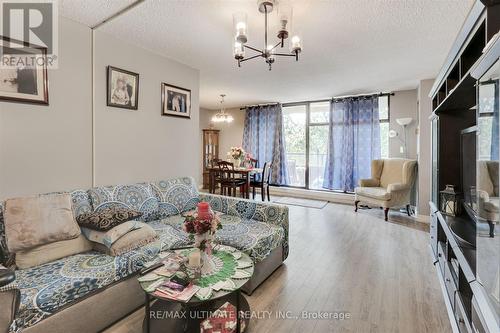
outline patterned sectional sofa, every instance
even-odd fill
[[[208,201],[213,209],[222,213],[223,228],[215,235],[221,243],[235,247],[249,254],[256,264],[254,277],[245,285],[244,291],[250,293],[276,269],[281,265],[288,255],[288,207],[208,194],[198,193],[194,179],[186,177],[157,182],[101,187],[71,192],[74,215],[115,205],[123,205],[140,211],[144,214],[141,218],[159,234],[159,240],[120,256],[114,257],[94,251],[73,255],[29,269],[15,270],[16,280],[0,289],[0,332],[96,332],[101,330],[140,307],[144,302],[144,295],[134,277],[147,261],[154,260],[160,251],[188,245],[190,241],[181,228],[183,219],[181,213],[194,209],[199,201]],[[6,245],[2,209],[0,204],[0,258],[5,266],[11,257]]]

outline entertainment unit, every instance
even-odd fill
[[[475,2],[431,90],[433,114],[430,118],[432,125],[432,165],[430,247],[454,332],[479,332],[500,333],[500,200],[499,187],[500,123],[499,119],[500,41],[500,0],[485,0]],[[441,193],[447,185],[453,185],[460,195],[458,214],[451,214],[450,210],[441,211]]]

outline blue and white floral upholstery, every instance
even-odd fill
[[[159,234],[159,240],[120,256],[114,257],[93,251],[74,255],[42,265],[23,270],[17,270],[15,282],[0,289],[0,298],[2,291],[15,288],[21,291],[21,304],[11,331],[32,326],[73,302],[89,295],[117,281],[127,278],[142,268],[145,262],[155,259],[160,251],[185,246],[191,244],[188,235],[180,228],[184,219],[180,214],[195,208],[199,201],[209,202],[213,209],[222,213],[223,229],[217,232],[216,237],[221,243],[233,246],[247,253],[257,262],[266,258],[272,250],[279,246],[283,246],[283,260],[288,256],[288,207],[208,194],[198,194],[194,180],[187,177],[147,184],[122,185],[93,188],[87,191],[79,190],[71,192],[74,215],[114,205],[121,205],[143,212],[145,220]],[[3,203],[0,203],[0,260],[8,253],[5,243],[5,236],[2,211]]]
[[[93,210],[96,211],[109,207],[118,206],[133,209],[143,213],[142,217],[139,220],[146,222],[155,220],[158,212],[158,200],[154,194],[150,184],[142,183],[138,184],[94,187],[88,191],[91,200]]]
[[[220,218],[223,228],[216,232],[216,241],[222,244],[232,246],[246,253],[256,262],[263,260],[270,254],[270,252],[283,244],[285,232],[283,228],[279,226],[254,220],[239,217],[234,215],[222,214]],[[157,222],[171,226],[178,232],[174,235],[185,235],[182,229],[184,218],[180,215],[174,215]],[[170,230],[169,235],[174,234]]]
[[[190,177],[185,177],[181,178],[177,178],[168,180],[164,180],[150,183],[154,193],[159,202],[159,206],[158,219],[162,219],[174,215],[179,214],[194,209],[199,201],[198,195],[199,196],[194,179]]]
[[[283,250],[283,261],[287,258],[289,250],[288,239],[288,232],[289,228],[288,219],[288,209],[286,206],[267,203],[244,199],[223,196],[203,193],[199,194],[200,201],[208,202],[213,209],[222,213],[238,217],[243,221],[250,220],[262,222],[279,227],[283,229],[283,238],[282,242]]]

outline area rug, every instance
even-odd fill
[[[306,207],[310,208],[321,209],[325,207],[328,203],[327,201],[315,200],[298,198],[290,197],[281,197],[274,200],[274,202],[279,204],[290,205]]]

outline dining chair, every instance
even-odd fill
[[[269,202],[270,200],[269,185],[270,180],[272,163],[267,161],[264,165],[262,174],[259,180],[256,178],[250,181],[250,186],[252,187],[252,191],[253,199],[255,199],[256,192],[255,190],[257,187],[260,188],[261,192],[262,201],[265,201],[266,192],[267,190],[267,198]]]
[[[226,189],[229,191],[228,196],[236,196],[236,192],[237,188],[246,185],[246,179],[240,178],[235,177],[234,164],[230,162],[224,161],[218,161],[218,172],[220,179],[221,192],[219,193],[222,195],[226,195]]]

